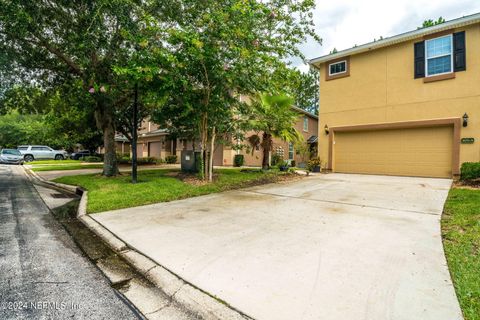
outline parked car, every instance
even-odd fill
[[[24,157],[24,161],[29,162],[34,160],[45,159],[49,159],[62,160],[68,158],[68,153],[63,150],[55,150],[47,146],[33,145],[28,146],[18,146],[17,148]]]
[[[72,160],[80,160],[81,158],[91,156],[100,157],[100,155],[96,152],[92,152],[88,150],[80,150],[82,151],[75,152],[70,155],[72,156],[70,156]]]
[[[9,164],[23,164],[24,160],[23,156],[18,150],[14,149],[2,149],[0,152],[0,163]]]

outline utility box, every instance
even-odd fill
[[[199,167],[201,159],[201,153],[199,152],[190,151],[186,150],[187,151],[181,151],[181,169],[183,172],[187,172],[196,173],[199,171]]]

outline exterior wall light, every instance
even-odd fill
[[[468,121],[469,117],[467,113],[466,112],[463,116],[463,127],[467,127],[468,125]]]
[[[328,135],[329,133],[329,129],[327,123],[324,128],[325,134]]]

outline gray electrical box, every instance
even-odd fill
[[[186,150],[181,152],[181,170],[184,172],[191,172],[196,173],[198,172],[198,168],[201,160],[201,153],[199,152],[190,151]]]

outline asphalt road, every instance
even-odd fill
[[[20,166],[0,165],[0,319],[138,319],[137,315],[116,291],[110,285],[100,272],[82,253],[68,235],[51,214]]]

